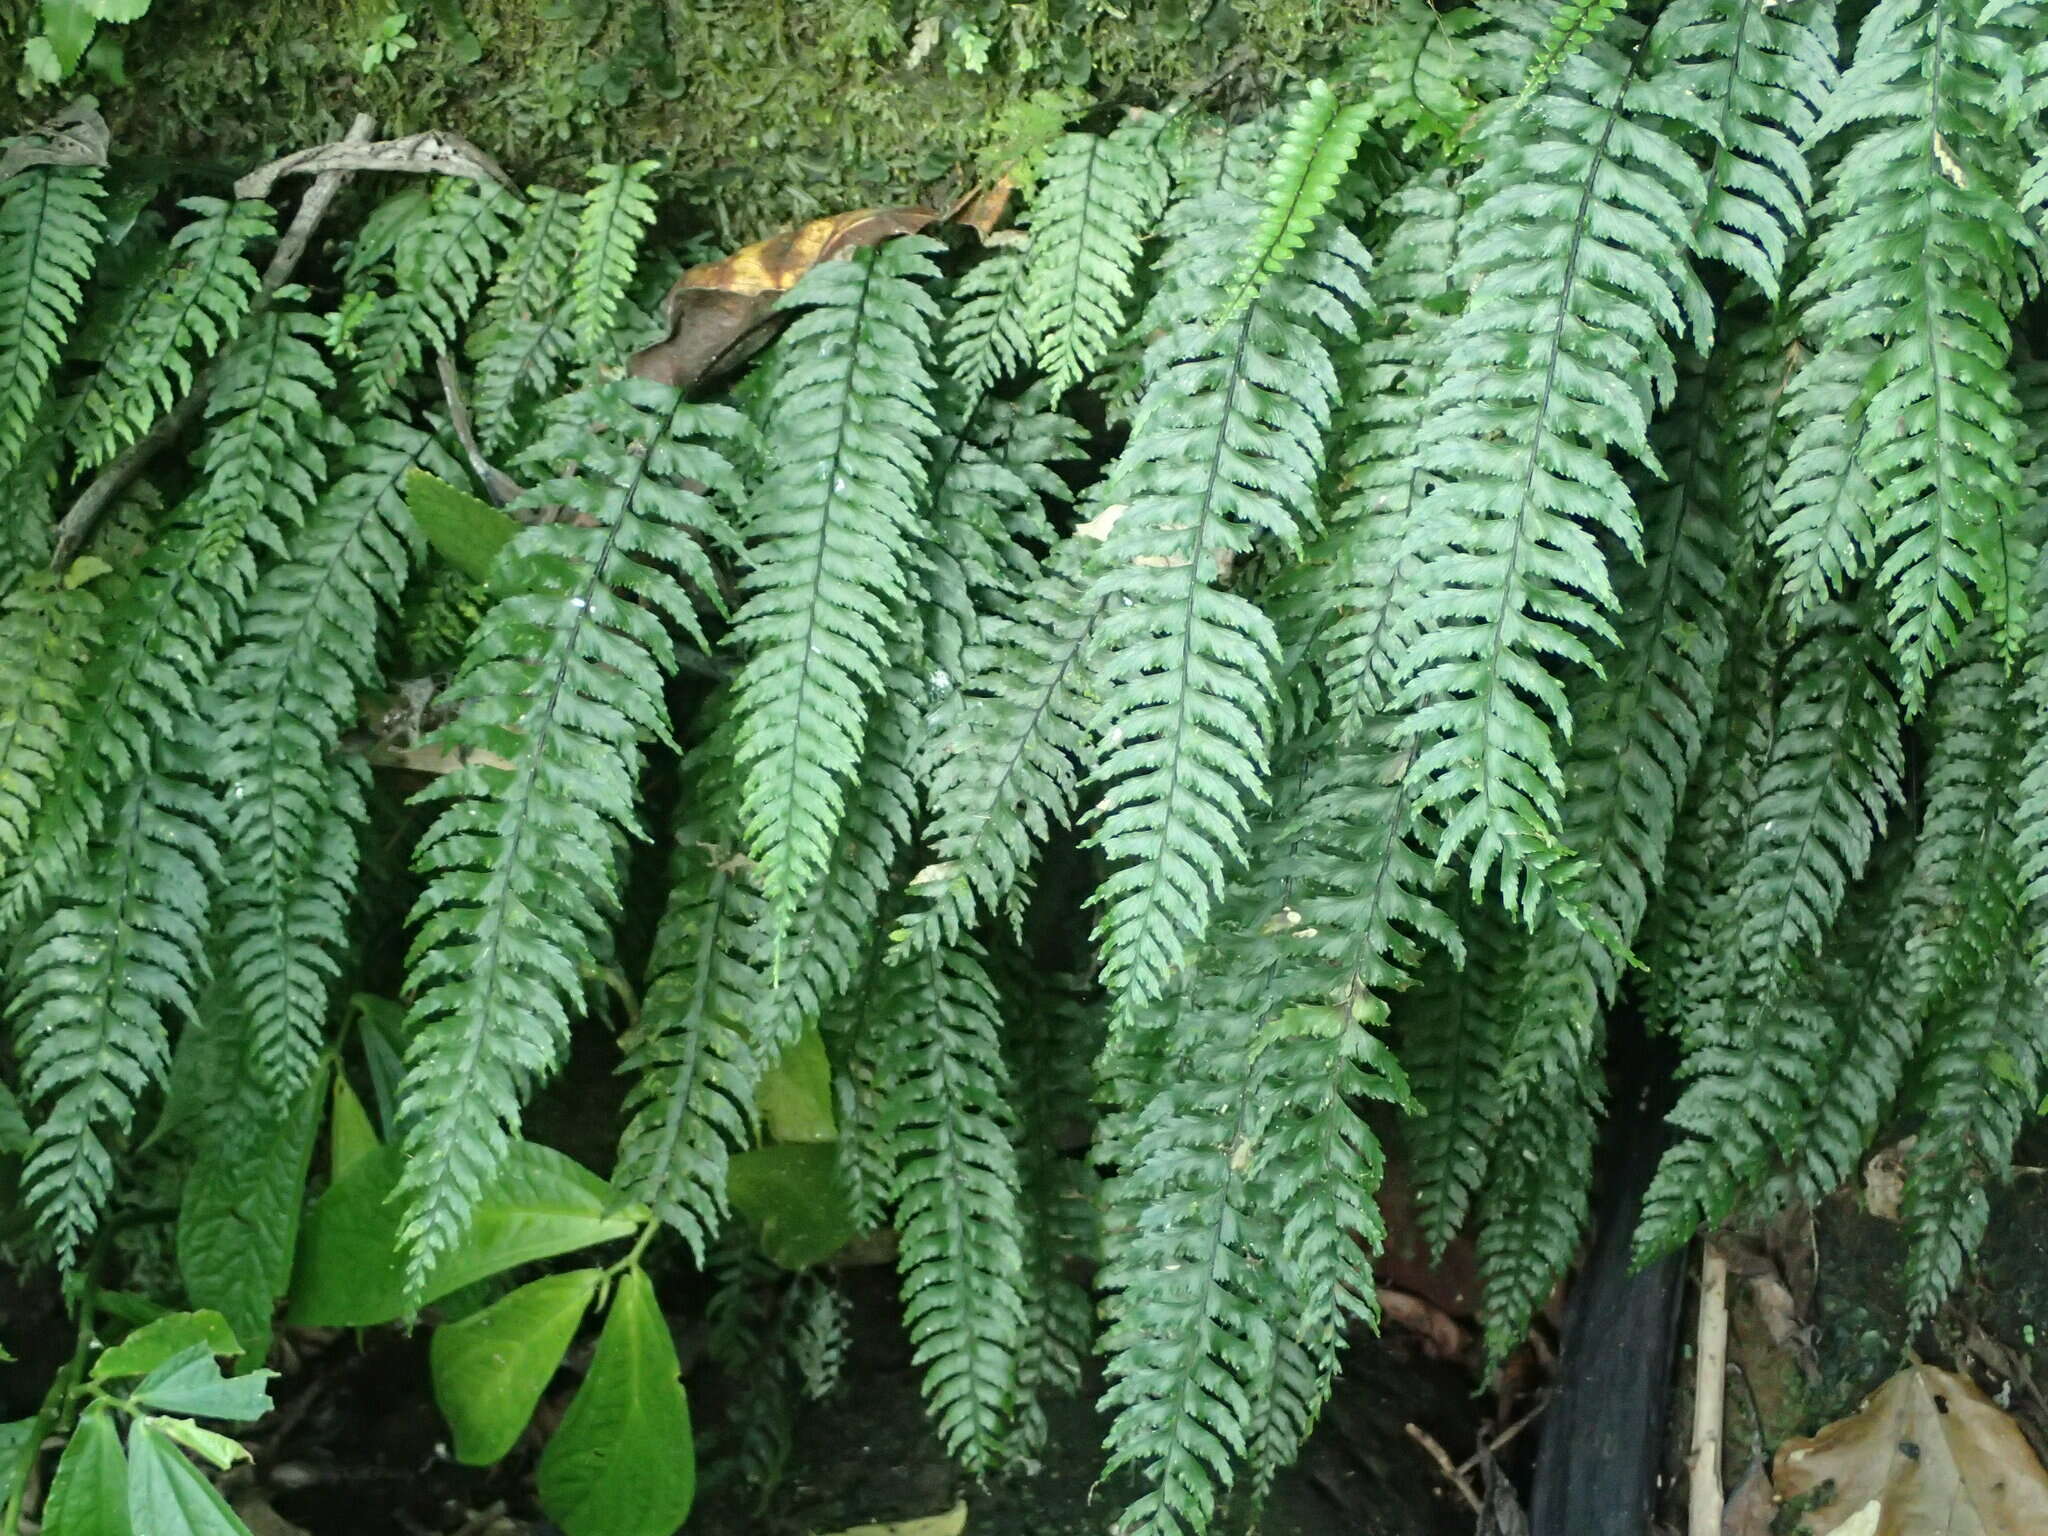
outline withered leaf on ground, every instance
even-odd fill
[[[1804,1517],[1810,1536],[2035,1536],[2048,1530],[2048,1478],[2018,1426],[1967,1377],[1922,1364],[1900,1372],[1872,1394],[1856,1414],[1828,1426],[1811,1439],[1790,1441],[1777,1452],[1774,1480],[1781,1500],[1798,1498],[1833,1480],[1834,1500]]]

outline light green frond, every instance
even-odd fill
[[[579,213],[570,284],[576,343],[586,361],[609,362],[614,348],[614,329],[636,270],[641,245],[654,220],[654,196],[649,178],[661,167],[655,160],[642,160],[626,163],[597,165],[589,172],[592,186],[584,196]]]
[[[1370,124],[1370,108],[1359,104],[1340,108],[1327,81],[1310,80],[1304,98],[1295,108],[1269,171],[1263,208],[1217,321],[1226,324],[1299,254],[1319,218],[1329,208]]]
[[[580,197],[541,186],[530,190],[518,227],[468,334],[466,346],[474,371],[473,406],[481,442],[492,451],[510,442],[516,426],[513,412],[526,400],[548,395],[573,349],[569,273],[575,254],[581,207]]]

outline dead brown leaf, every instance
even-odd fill
[[[1719,1536],[1769,1536],[1776,1509],[1774,1490],[1763,1462],[1755,1460],[1724,1505]]]
[[[1834,1501],[1804,1517],[1813,1536],[1928,1536],[2035,1536],[2048,1531],[2048,1477],[2015,1422],[1993,1404],[1968,1377],[1917,1364],[1890,1379],[1852,1416],[1828,1426],[1811,1439],[1790,1441],[1777,1454],[1774,1480],[1782,1500],[1808,1495],[1832,1479],[1836,1489]]]

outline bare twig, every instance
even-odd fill
[[[1496,1454],[1519,1436],[1521,1432],[1541,1414],[1548,1405],[1550,1394],[1546,1391],[1531,1408],[1490,1441],[1482,1438],[1480,1449],[1458,1466],[1457,1471],[1463,1476],[1479,1469],[1486,1454]]]
[[[1484,1506],[1480,1495],[1475,1491],[1439,1442],[1417,1424],[1410,1422],[1403,1425],[1405,1433],[1420,1446],[1436,1464],[1444,1477],[1458,1492],[1475,1515],[1480,1514]]]
[[[360,170],[453,176],[491,183],[517,191],[509,177],[490,156],[458,134],[435,130],[387,141],[369,142],[367,134],[359,137],[353,130],[340,142],[299,150],[245,175],[234,184],[237,198],[267,197],[277,181],[290,174],[312,174],[321,179]]]
[[[524,487],[486,459],[475,435],[472,420],[452,358],[446,351],[436,354],[436,370],[455,434],[477,479],[486,489],[493,503],[502,508],[523,494]]]
[[[213,377],[211,367],[202,374],[185,397],[113,463],[101,472],[64,513],[55,530],[51,568],[64,570],[108,506],[121,495],[155,456],[185,433],[202,415]],[[287,284],[348,174],[344,168],[322,173],[309,188],[262,279],[265,297]],[[368,141],[375,121],[367,114],[359,114],[350,130],[349,141]]]
[[[1721,1469],[1728,1335],[1728,1262],[1725,1254],[1710,1237],[1703,1245],[1696,1357],[1695,1395],[1689,1468],[1688,1536],[1720,1536],[1725,1506]]]

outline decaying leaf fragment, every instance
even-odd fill
[[[2048,1478],[2019,1427],[1967,1377],[1922,1364],[1900,1372],[1872,1394],[1856,1414],[1828,1426],[1811,1439],[1789,1441],[1777,1454],[1774,1479],[1781,1500],[1808,1495],[1832,1479],[1834,1500],[1803,1518],[1810,1536],[2035,1536],[2048,1530]]]

